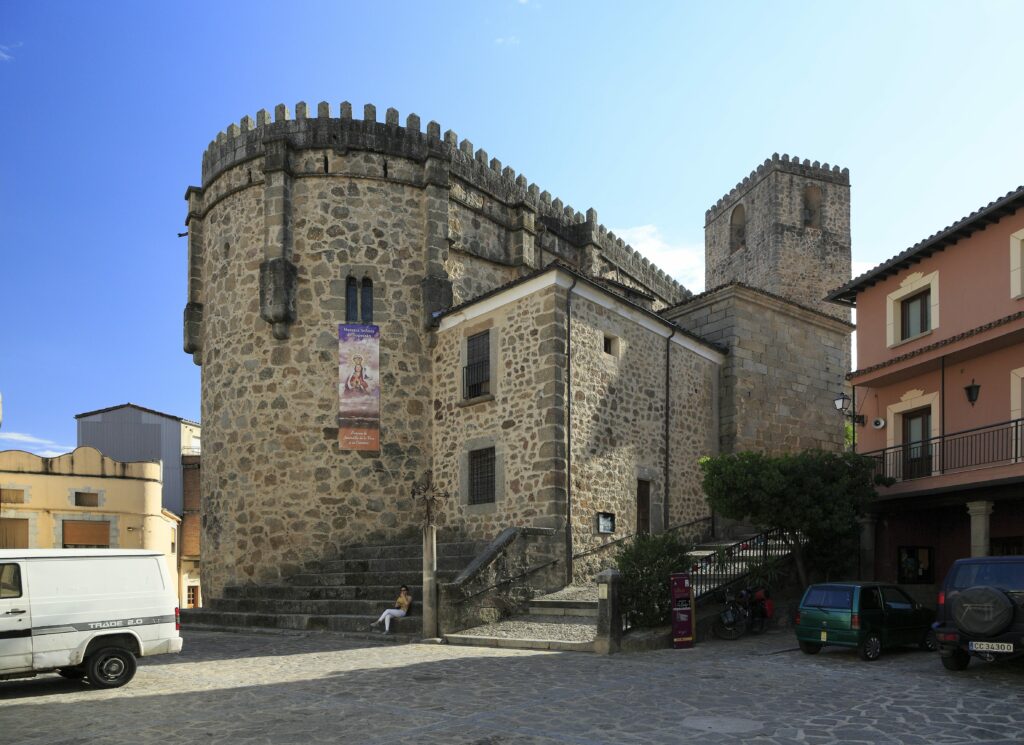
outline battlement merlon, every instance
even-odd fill
[[[450,172],[509,206],[527,206],[547,225],[564,235],[587,236],[579,245],[597,245],[608,259],[627,273],[647,283],[670,304],[683,300],[692,293],[597,222],[597,212],[591,208],[584,214],[562,203],[521,175],[450,130],[442,133],[440,124],[431,120],[422,132],[420,116],[410,114],[401,126],[398,110],[386,109],[384,122],[377,121],[377,108],[371,104],[364,105],[363,119],[354,118],[352,104],[346,101],[339,104],[337,117],[332,117],[329,102],[319,102],[314,116],[305,102],[296,103],[294,118],[284,104],[276,105],[272,115],[265,109],[257,112],[255,120],[246,116],[219,133],[204,152],[202,164],[202,188],[189,187],[188,196],[203,191],[228,169],[265,154],[264,141],[286,140],[290,149],[364,150],[424,162],[431,158],[443,159],[450,163]]]
[[[771,158],[767,159],[711,207],[706,212],[705,227],[727,210],[747,192],[772,172],[779,171],[799,176],[808,177],[845,186],[850,186],[849,169],[809,160],[786,154],[781,155],[774,153]]]

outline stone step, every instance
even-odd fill
[[[422,557],[417,557],[405,558],[342,559],[320,562],[316,568],[310,570],[311,573],[386,572],[422,572]],[[437,570],[451,570],[460,571],[472,561],[473,556],[439,556],[437,562]]]
[[[295,586],[390,585],[395,592],[401,585],[418,586],[422,584],[422,571],[404,571],[402,572],[348,572],[304,573],[295,575],[286,580],[290,585]],[[438,570],[437,575],[438,582],[447,582],[452,580],[460,573],[455,570]]]
[[[225,587],[224,599],[240,599],[245,598],[295,600],[370,600],[392,603],[399,593],[397,587],[394,583],[385,585],[336,585],[332,586],[296,585],[246,585]],[[422,595],[420,584],[410,585],[414,600]]]
[[[536,599],[528,602],[527,613],[532,616],[571,616],[596,618],[598,614],[598,601],[592,601],[548,600]]]
[[[209,609],[217,611],[263,614],[296,614],[316,616],[321,615],[364,615],[377,617],[385,609],[394,606],[394,598],[383,600],[314,600],[269,598],[235,598],[211,599],[208,605]]]
[[[446,634],[445,638],[446,642],[453,645],[532,650],[541,650],[575,652],[594,652],[594,642],[578,642],[558,640],[496,637],[456,634]]]
[[[352,546],[342,547],[338,549],[336,558],[341,559],[415,558],[422,558],[422,543],[410,544],[362,546]],[[479,554],[482,549],[486,544],[466,541],[467,542],[454,542],[438,543],[436,548],[438,557],[459,556],[468,556],[472,558]]]
[[[182,610],[181,614],[182,623],[187,628],[193,626],[212,626],[226,628],[256,628],[307,631],[325,631],[366,633],[370,631],[369,624],[377,619],[379,614],[369,615],[328,615],[273,613],[254,613],[221,611],[206,608]],[[422,632],[422,620],[418,615],[392,620],[391,630],[397,635],[414,636],[418,637]]]

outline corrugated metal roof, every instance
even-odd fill
[[[195,421],[138,405],[131,402],[77,414],[74,416],[77,419],[113,411],[124,408],[133,408],[148,413],[160,416],[193,425],[201,426],[200,422]]]

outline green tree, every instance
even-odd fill
[[[703,486],[711,507],[723,516],[735,519],[746,519],[766,528],[779,529],[793,554],[800,580],[806,586],[809,582],[809,565],[826,575],[852,562],[856,555],[858,528],[857,518],[864,514],[866,506],[876,496],[873,461],[857,454],[810,450],[804,452],[774,456],[749,452],[705,458],[700,462],[704,473]]]

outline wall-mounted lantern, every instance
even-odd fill
[[[964,387],[965,393],[968,401],[973,407],[978,399],[980,391],[980,384],[977,384],[973,378],[971,384]]]
[[[835,409],[856,424],[865,425],[865,416],[850,412],[852,400],[845,392],[841,392],[834,400]]]

